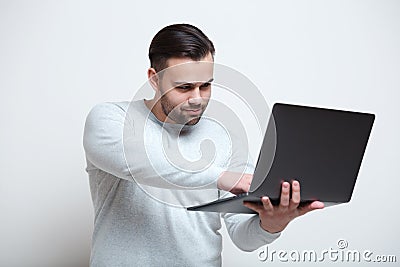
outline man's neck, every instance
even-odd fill
[[[171,123],[175,123],[175,122],[169,119],[165,114],[162,109],[160,101],[156,101],[153,97],[153,99],[147,100],[145,98],[144,102],[147,107],[154,115],[159,121],[164,122]]]

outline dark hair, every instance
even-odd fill
[[[157,72],[167,67],[166,63],[169,58],[176,57],[187,57],[197,61],[205,57],[210,53],[214,56],[215,50],[213,43],[208,38],[201,30],[194,26],[189,24],[174,24],[165,27],[158,32],[153,38],[149,48],[149,56],[151,67],[155,69]]]

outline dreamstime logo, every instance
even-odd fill
[[[365,250],[361,251],[357,250],[351,250],[347,249],[349,245],[347,240],[343,239],[339,239],[336,244],[338,249],[330,247],[319,252],[312,250],[304,250],[300,251],[296,250],[287,251],[283,250],[270,250],[268,245],[263,247],[258,253],[258,259],[263,262],[267,261],[272,262],[323,262],[327,261],[336,262],[383,262],[396,263],[397,259],[396,255],[376,255],[370,250]]]
[[[247,77],[232,68],[216,63],[195,61],[169,67],[156,74],[138,90],[130,103],[126,112],[123,135],[124,155],[131,176],[144,192],[158,201],[178,207],[186,207],[214,200],[218,197],[216,182],[222,171],[233,171],[242,174],[253,167],[253,159],[250,155],[249,140],[259,139],[260,145],[269,120],[270,109],[263,95]],[[270,159],[265,164],[266,175],[272,163],[275,151],[276,136],[274,136]],[[167,116],[168,120],[160,121],[152,111],[153,107]],[[157,100],[151,108],[142,100],[153,98]],[[200,94],[206,91],[209,85],[212,95]],[[195,99],[192,104],[188,99]]]
[[[340,249],[344,249],[348,247],[348,242],[344,239],[339,239],[337,243],[338,248]]]

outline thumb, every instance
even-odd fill
[[[324,207],[324,203],[319,201],[313,201],[313,202],[305,206],[299,208],[299,216],[301,216],[311,211],[318,209],[323,209]]]

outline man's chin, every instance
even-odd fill
[[[196,125],[199,121],[200,121],[201,117],[197,117],[193,119],[188,121],[189,122],[185,123],[185,125],[190,126]]]

